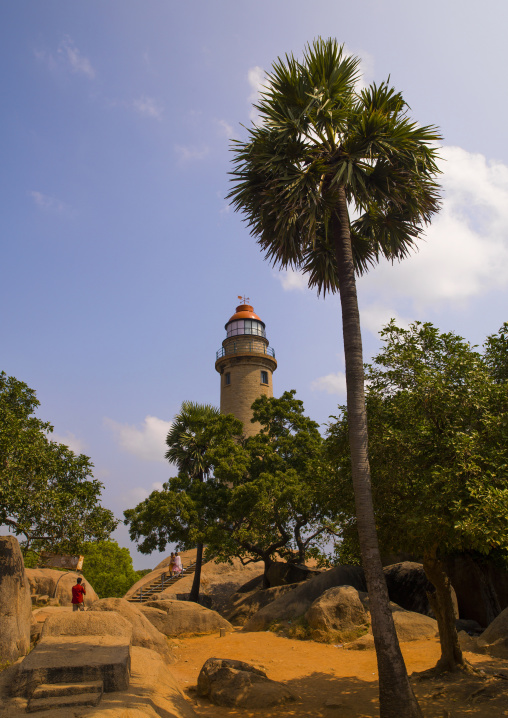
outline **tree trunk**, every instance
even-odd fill
[[[273,562],[269,555],[268,557],[263,559],[264,561],[264,566],[263,581],[262,588],[265,589],[270,588],[270,584],[267,575],[268,570]]]
[[[189,600],[197,603],[199,602],[200,580],[202,563],[203,549],[203,544],[201,543],[197,545],[196,564],[192,587],[189,597]]]
[[[467,665],[460,648],[455,622],[455,615],[451,590],[451,582],[445,571],[442,563],[437,557],[437,547],[434,547],[424,554],[423,565],[426,576],[435,588],[435,592],[427,592],[428,599],[437,621],[438,625],[441,648],[441,656],[436,666],[437,671],[455,671]]]
[[[367,421],[364,391],[364,375],[362,343],[347,203],[344,188],[339,188],[336,209],[331,219],[331,229],[335,245],[342,315],[345,360],[349,435],[358,532],[363,565],[369,594],[373,633],[377,657],[379,682],[380,718],[421,718],[422,714],[411,687],[397,637],[389,604],[389,598],[380,556],[373,506],[368,451]]]

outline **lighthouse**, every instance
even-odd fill
[[[231,413],[244,424],[244,436],[251,436],[257,433],[261,426],[257,423],[251,423],[252,415],[252,402],[262,395],[273,397],[273,373],[277,367],[274,349],[269,346],[264,323],[248,303],[249,299],[244,297],[238,297],[244,302],[236,307],[236,311],[225,325],[226,337],[216,355],[215,369],[220,375],[220,411],[225,414]]]

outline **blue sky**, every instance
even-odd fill
[[[337,298],[317,299],[298,275],[277,272],[264,261],[241,219],[227,204],[230,139],[242,137],[252,118],[252,103],[273,60],[289,51],[297,55],[315,36],[334,36],[362,61],[365,82],[390,80],[404,94],[418,123],[439,125],[443,134],[443,209],[427,233],[419,253],[398,266],[382,265],[358,282],[366,358],[378,351],[378,330],[392,315],[402,321],[427,320],[479,343],[508,319],[508,144],[506,140],[507,4],[501,0],[478,5],[468,0],[412,3],[406,1],[280,0],[223,0],[177,3],[170,0],[89,0],[82,2],[25,0],[0,5],[1,159],[0,368],[37,390],[41,418],[53,422],[56,438],[93,458],[96,477],[105,483],[104,502],[119,517],[172,474],[164,457],[164,437],[183,400],[219,404],[219,378],[214,369],[215,354],[240,294],[246,294],[265,323],[280,366],[274,376],[275,394],[294,387],[311,417],[323,424],[345,399],[339,302]],[[155,566],[159,557],[137,554],[122,526],[115,537],[131,548],[136,568]]]

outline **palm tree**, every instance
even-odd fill
[[[261,121],[248,130],[248,140],[234,142],[233,188],[228,196],[237,211],[245,212],[247,223],[269,261],[281,268],[297,268],[308,275],[308,284],[319,292],[340,294],[346,373],[348,418],[357,519],[362,556],[371,604],[372,625],[378,661],[381,718],[403,715],[407,718],[422,716],[409,682],[392,620],[377,540],[371,490],[364,390],[363,357],[355,274],[363,274],[382,257],[401,260],[410,252],[423,228],[439,206],[435,144],[441,137],[433,126],[420,127],[409,119],[405,99],[386,82],[357,90],[359,58],[347,56],[334,39],[319,39],[306,47],[302,62],[288,55],[274,63],[257,108]]]
[[[211,467],[207,460],[207,452],[213,439],[215,425],[220,414],[218,409],[210,405],[203,405],[184,400],[179,413],[175,417],[166,439],[168,449],[165,456],[168,460],[176,464],[179,472],[184,473],[194,480],[204,482],[207,477]],[[197,548],[196,565],[190,597],[191,601],[198,602],[203,551],[203,543],[198,543]]]

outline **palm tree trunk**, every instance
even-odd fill
[[[201,543],[197,545],[196,564],[191,591],[189,596],[189,600],[197,603],[199,602],[200,580],[202,563],[203,549],[203,544]]]
[[[380,718],[421,718],[422,714],[411,687],[397,637],[389,604],[389,598],[380,556],[373,506],[368,451],[368,439],[364,384],[363,355],[357,294],[346,197],[344,189],[340,188],[336,210],[330,219],[335,245],[342,315],[345,360],[349,435],[358,532],[363,565],[369,595],[373,634],[377,657],[379,680]]]
[[[437,547],[435,546],[424,553],[423,565],[426,576],[436,589],[433,593],[427,592],[428,599],[438,624],[441,649],[441,656],[436,666],[436,671],[455,671],[468,665],[463,656],[459,642],[455,622],[455,616],[451,591],[451,582],[441,562],[437,557]]]

